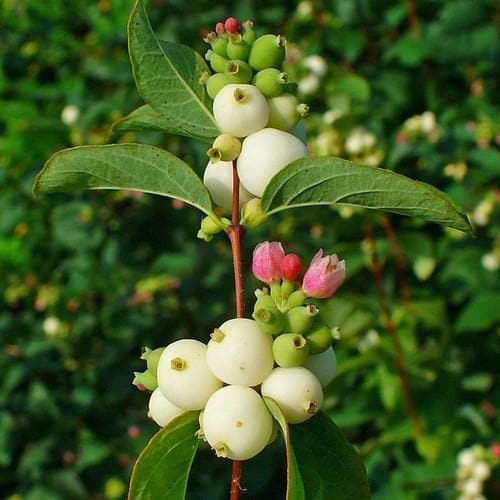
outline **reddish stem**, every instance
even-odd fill
[[[233,264],[235,290],[236,316],[239,318],[244,316],[245,309],[243,287],[243,274],[241,240],[244,234],[244,229],[239,223],[239,179],[236,167],[236,162],[233,160],[233,189],[232,212],[232,223],[227,232],[231,245]],[[230,494],[230,500],[239,500],[241,489],[241,484],[243,461],[233,461]]]

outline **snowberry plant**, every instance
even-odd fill
[[[236,312],[228,311],[226,320],[208,333],[204,342],[187,338],[142,352],[147,370],[135,374],[134,385],[149,392],[149,415],[161,428],[136,461],[130,485],[129,499],[159,498],[173,500],[185,498],[189,470],[198,446],[205,440],[220,460],[233,460],[230,494],[233,500],[239,498],[242,482],[242,462],[264,452],[279,428],[287,452],[287,499],[367,499],[370,495],[365,471],[360,458],[322,408],[325,388],[335,376],[336,360],[333,344],[340,338],[338,326],[325,323],[321,315],[322,303],[335,293],[346,277],[346,264],[335,255],[318,251],[304,272],[301,256],[286,253],[280,242],[262,242],[253,251],[252,272],[265,286],[256,290],[252,310],[246,313],[243,292],[242,238],[246,231],[266,222],[273,214],[291,208],[341,203],[417,217],[469,233],[470,223],[461,208],[436,188],[380,168],[362,166],[336,157],[310,157],[302,121],[308,107],[299,102],[286,72],[286,38],[281,34],[261,33],[258,26],[229,17],[204,37],[209,47],[204,57],[185,46],[156,38],[141,0],[132,10],[128,27],[130,60],[136,84],[145,104],[112,126],[114,135],[131,130],[152,130],[189,137],[206,145],[207,162],[202,179],[188,164],[167,151],[147,145],[125,143],[72,148],[58,152],[49,159],[35,181],[34,194],[87,189],[126,189],[175,198],[195,207],[204,214],[198,236],[207,242],[220,232],[229,237],[233,258]]]

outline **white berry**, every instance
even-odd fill
[[[185,410],[195,410],[202,409],[211,395],[222,386],[222,382],[214,376],[207,366],[206,358],[207,346],[200,341],[189,339],[184,339],[175,342],[166,347],[161,356],[158,366],[158,383],[160,391],[172,403]]]
[[[236,460],[247,460],[258,454],[268,443],[271,437],[273,429],[273,419],[263,400],[256,391],[250,388],[236,385],[231,385],[222,388],[212,395],[206,405],[203,416],[203,430],[205,438],[214,450],[218,456]]]
[[[262,395],[269,397],[274,400],[281,410],[287,421],[292,424],[300,423],[306,421],[319,411],[323,402],[323,392],[320,384],[318,380],[307,368],[301,367],[285,368],[278,367],[274,369],[270,376],[262,383],[261,390]]]
[[[149,401],[149,411],[148,416],[154,420],[160,427],[164,427],[175,418],[186,411],[176,406],[166,399],[158,388],[152,392]]]
[[[337,363],[336,357],[334,349],[330,346],[327,350],[315,355],[310,355],[302,365],[304,367],[311,371],[318,379],[322,387],[326,387],[333,379],[336,371]]]
[[[272,177],[294,160],[308,156],[308,152],[304,143],[292,134],[272,128],[265,128],[245,138],[242,144],[242,149],[237,162],[238,173],[242,184],[253,195],[260,198]]]
[[[214,374],[225,383],[251,387],[260,384],[272,371],[274,362],[272,352],[272,337],[260,330],[255,321],[244,318],[235,318],[227,321],[214,331],[208,344],[207,353],[207,364]]]
[[[221,131],[232,135],[236,137],[245,137],[265,127],[269,118],[269,108],[266,100],[262,93],[254,86],[249,84],[228,84],[216,96],[213,105],[213,109],[215,120]]]
[[[233,175],[232,162],[219,161],[215,163],[208,162],[204,175],[203,181],[210,193],[215,204],[220,207],[230,212],[232,209]],[[240,207],[254,197],[240,184],[239,197],[239,203]]]

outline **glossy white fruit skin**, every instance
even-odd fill
[[[214,163],[209,161],[204,173],[203,181],[210,193],[215,204],[227,211],[231,212],[232,208],[233,177],[232,162],[227,162],[221,161]],[[240,207],[254,197],[240,183],[240,190],[239,203]]]
[[[336,357],[334,349],[331,346],[321,353],[309,356],[302,366],[308,369],[317,377],[322,387],[326,387],[333,379],[336,371],[337,363]]]
[[[258,454],[268,443],[271,437],[273,429],[273,419],[263,400],[256,391],[250,388],[236,385],[230,385],[218,390],[208,401],[203,414],[203,430],[205,438],[215,451],[222,444],[226,445],[227,458],[235,460],[247,460]]]
[[[279,367],[273,370],[271,374],[263,383],[261,387],[261,392],[263,396],[269,397],[275,401],[280,408],[287,421],[292,424],[300,423],[309,419],[320,409],[323,402],[323,392],[319,381],[311,372],[304,367],[283,368]]]
[[[227,133],[237,137],[245,137],[265,127],[269,118],[269,108],[266,99],[263,95],[255,86],[248,84],[228,84],[215,97],[213,105],[213,111],[216,122],[221,132]],[[245,93],[246,97],[240,103],[235,97],[235,91]]]
[[[161,356],[158,366],[158,383],[161,393],[173,404],[185,410],[197,410],[203,408],[211,395],[222,386],[222,382],[209,370],[206,359],[207,346],[200,341],[189,339],[183,339],[173,343],[166,347]],[[185,367],[181,371],[172,367],[172,360],[179,358],[185,362]]]
[[[151,393],[148,406],[149,410],[148,414],[160,427],[164,427],[175,418],[186,411],[176,406],[166,399],[158,388]]]
[[[245,189],[260,199],[266,187],[273,176],[294,160],[308,156],[308,150],[302,141],[290,133],[271,128],[265,128],[245,138],[242,144],[242,149],[237,162],[238,174]]]
[[[226,321],[217,329],[223,332],[223,339],[219,342],[212,339],[208,344],[207,353],[207,364],[216,377],[228,384],[232,384],[250,387],[260,384],[272,371],[274,362],[272,351],[272,337],[260,330],[255,321],[244,318],[237,318]]]

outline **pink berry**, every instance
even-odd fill
[[[224,23],[220,22],[216,24],[215,29],[216,33],[219,35],[221,35],[225,33],[225,30]]]
[[[295,254],[287,254],[280,262],[279,269],[282,279],[290,281],[295,281],[300,275],[302,271],[302,263],[300,257]]]
[[[233,34],[238,32],[239,27],[239,23],[237,19],[232,17],[230,17],[225,21],[224,26],[226,31]]]

